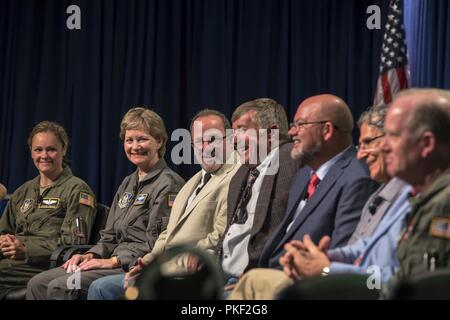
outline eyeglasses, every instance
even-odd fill
[[[385,136],[385,134],[381,134],[381,135],[370,138],[366,138],[361,141],[361,143],[356,146],[356,148],[358,151],[361,150],[365,150],[370,149],[370,144],[374,141],[380,138]]]
[[[296,128],[294,129],[299,130],[304,130],[304,126],[311,124],[323,124],[329,122],[332,124],[335,129],[339,130],[339,127],[329,120],[325,120],[323,121],[319,121],[301,122],[294,122],[290,123],[290,129]]]
[[[204,147],[203,146],[203,144],[212,145],[217,145],[227,137],[225,134],[224,136],[220,137],[214,136],[208,137],[205,139],[200,140],[200,139],[193,141],[192,145],[198,148]]]

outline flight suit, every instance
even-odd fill
[[[137,172],[125,178],[118,190],[113,201],[105,228],[101,233],[101,238],[96,246],[88,251],[105,259],[116,255],[120,260],[122,266],[126,269],[140,257],[151,251],[160,233],[166,229],[175,196],[182,187],[185,181],[168,167],[162,158],[144,179],[139,182]]]
[[[40,178],[39,176],[25,183],[14,192],[0,220],[0,234],[13,234],[26,246],[26,260],[13,260],[5,258],[0,252],[0,300],[9,288],[25,286],[31,277],[49,267],[49,259],[54,249],[59,245],[82,244],[87,243],[96,213],[95,197],[92,191],[84,181],[74,176],[69,167],[65,166],[61,175],[52,185],[41,192],[39,185]],[[76,217],[81,217],[84,223],[85,235],[75,232],[75,221]]]
[[[114,256],[118,258],[123,268],[127,269],[130,264],[134,264],[137,258],[151,251],[158,236],[166,228],[175,196],[184,184],[184,180],[168,167],[164,159],[160,160],[140,182],[137,171],[125,178],[118,189],[111,206],[105,228],[101,232],[101,238],[95,246],[88,250],[88,253],[93,253],[101,259],[108,259]],[[69,289],[66,282],[70,280],[72,275],[61,268],[55,268],[42,273],[36,276],[29,282],[27,292],[27,299],[76,299],[83,298],[87,291],[91,282],[101,277],[109,275],[120,274],[124,272],[122,268],[106,269],[95,269],[81,272],[80,287],[75,289]]]
[[[411,215],[408,219],[407,223],[407,227],[400,238],[397,250],[397,255],[400,265],[398,272],[395,278],[398,280],[414,276],[426,271],[432,271],[438,268],[446,268],[450,266],[450,169],[447,169],[444,173],[440,175],[424,194],[418,196],[411,200]]]

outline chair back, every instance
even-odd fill
[[[100,237],[100,230],[104,229],[105,227],[109,212],[110,208],[107,206],[101,203],[97,203],[97,213],[92,227],[90,236],[89,240],[89,244],[95,244],[99,241]]]
[[[136,280],[136,285],[130,290],[136,290],[133,295],[135,299],[144,300],[170,300],[174,299],[183,300],[187,299],[192,300],[206,299],[211,300],[222,299],[223,295],[224,281],[222,271],[216,260],[208,253],[196,247],[185,245],[181,245],[169,249],[143,270],[141,274]],[[180,276],[167,276],[162,273],[163,264],[178,255],[187,253],[192,254],[197,256],[204,267],[200,271],[190,274],[184,274]]]
[[[283,290],[278,294],[277,298],[281,300],[370,300],[379,298],[379,289],[369,289],[368,280],[368,275],[354,274],[331,274],[326,276],[320,276],[301,280],[289,287]]]
[[[388,298],[398,300],[450,300],[450,269],[440,269],[433,272],[427,272],[400,283],[392,289],[392,295]]]
[[[0,217],[2,216],[5,209],[7,205],[9,199],[7,198],[0,200]]]

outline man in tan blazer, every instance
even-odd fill
[[[179,192],[174,202],[168,224],[167,229],[160,234],[151,252],[139,259],[126,275],[103,277],[93,282],[89,289],[88,299],[116,299],[121,297],[123,293],[123,287],[128,285],[128,281],[135,278],[143,268],[167,250],[177,245],[184,244],[190,244],[213,253],[226,227],[227,221],[227,203],[228,189],[230,181],[240,166],[235,159],[230,141],[231,137],[226,135],[226,130],[231,128],[229,121],[224,115],[214,110],[206,109],[196,114],[191,123],[192,143],[196,159],[200,163],[202,170],[193,176],[183,187]],[[180,255],[165,264],[163,269],[165,274],[177,275],[185,273],[189,263],[196,263],[193,256]]]

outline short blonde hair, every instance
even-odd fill
[[[162,144],[158,151],[158,154],[161,159],[164,155],[166,150],[166,144],[168,137],[164,122],[160,116],[152,110],[142,107],[134,107],[127,112],[123,118],[120,125],[120,136],[121,140],[124,140],[126,130],[141,130],[145,131]]]
[[[64,128],[60,125],[54,122],[48,121],[42,121],[33,127],[32,131],[30,133],[28,138],[27,143],[30,149],[31,149],[32,145],[32,140],[33,138],[36,134],[46,132],[50,132],[55,135],[55,136],[60,142],[63,148],[63,149],[67,150],[69,145],[69,139],[67,134]]]

